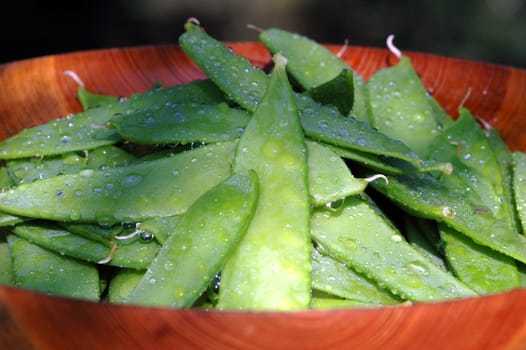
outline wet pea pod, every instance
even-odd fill
[[[77,173],[58,176],[19,186],[6,192],[0,193],[0,209],[12,214],[59,221],[89,222],[107,225],[123,222],[139,222],[147,218],[182,214],[196,198],[231,175],[230,167],[237,142],[232,141],[224,143],[217,143],[182,152],[170,157],[130,164],[126,166],[97,170],[87,169]]]
[[[252,65],[246,58],[236,55],[223,43],[211,37],[198,26],[188,22],[185,26],[186,31],[179,38],[180,45],[193,60],[218,87],[234,101],[250,112],[254,112],[262,99],[268,84],[268,78],[266,74]],[[406,145],[385,135],[373,129],[366,124],[340,114],[338,110],[330,106],[322,105],[307,95],[294,94],[302,126],[306,135],[315,140],[374,154],[394,157],[402,159],[414,165],[419,165],[421,161]]]
[[[502,192],[503,196],[502,201],[499,201],[503,209],[503,216],[517,232],[524,233],[518,216],[517,208],[515,198],[513,191],[513,166],[514,162],[512,153],[499,132],[499,131],[493,128],[491,128],[484,130],[491,148],[499,165],[498,168],[502,182]]]
[[[311,244],[309,230],[310,202],[309,196],[307,151],[292,90],[286,74],[286,58],[277,54],[274,58],[275,64],[267,91],[240,139],[237,149],[233,167],[236,172],[247,172],[253,169],[259,176],[260,194],[256,210],[246,234],[233,254],[227,261],[221,275],[218,308],[226,310],[296,310],[309,308],[310,300]]]
[[[435,220],[439,222],[443,222],[482,245],[489,247],[522,262],[526,262],[526,238],[516,232],[505,222],[497,218],[489,211],[480,211],[480,207],[472,202],[466,197],[463,189],[447,187],[441,181],[431,174],[427,173],[419,173],[394,176],[389,176],[389,186],[379,181],[371,182],[370,186],[382,193],[392,201],[408,212],[416,216]]]
[[[183,216],[138,284],[126,299],[126,304],[135,304],[180,307],[190,307],[207,288],[244,235],[252,217],[258,200],[258,183],[257,176],[253,171],[248,174],[236,174],[208,191],[199,198],[195,202]]]
[[[402,141],[417,153],[421,158],[426,158],[428,147],[433,138],[440,134],[441,126],[435,118],[435,112],[429,101],[425,88],[413,67],[409,58],[403,55],[395,66],[384,68],[374,73],[368,81],[368,89],[372,120],[372,126],[391,137]]]
[[[174,103],[152,108],[146,108],[139,112],[132,115],[119,114],[110,121],[110,125],[116,129],[123,139],[140,144],[184,144],[194,142],[204,142],[208,143],[235,139],[240,136],[249,119],[249,112],[229,107],[226,103],[212,104],[182,103]]]
[[[156,88],[140,94],[134,94],[128,98],[115,103],[106,105],[53,120],[45,124],[26,129],[0,143],[0,159],[8,159],[61,154],[70,151],[82,151],[95,148],[103,145],[114,144],[123,140],[115,129],[110,128],[106,125],[115,114],[131,115],[153,105],[161,106],[167,104],[184,102],[215,103],[224,102],[224,95],[209,81],[204,80],[167,88]]]
[[[111,303],[125,303],[126,300],[143,277],[145,273],[145,270],[121,269],[110,281],[108,289],[108,301]]]
[[[318,102],[335,106],[344,116],[350,113],[354,103],[354,74],[347,63],[325,47],[305,36],[275,28],[270,28],[261,32],[259,36],[260,41],[274,54],[281,52],[288,60],[287,70],[291,76],[291,80],[295,82]]]
[[[100,300],[99,278],[98,271],[94,265],[72,259],[69,257],[54,253],[35,245],[24,239],[13,235],[8,235],[7,239],[12,262],[14,277],[14,285],[20,288],[38,291],[53,295],[57,295],[96,301]]]
[[[66,256],[92,263],[98,263],[102,262],[112,266],[136,269],[146,269],[150,264],[160,249],[160,245],[154,241],[142,242],[138,239],[120,241],[114,246],[106,242],[101,242],[100,239],[92,240],[73,233],[54,223],[36,222],[31,222],[18,225],[12,230],[14,234],[26,240],[47,250]]]
[[[389,305],[401,303],[401,299],[391,294],[385,289],[379,287],[377,283],[361,274],[358,273],[343,263],[338,261],[314,248],[312,255],[312,286],[313,290],[322,291],[328,294],[342,298],[361,302],[365,304],[380,305]]]
[[[309,191],[311,198],[311,202],[313,206],[325,205],[337,200],[341,200],[349,196],[361,193],[367,188],[368,181],[364,179],[358,179],[353,176],[350,170],[342,159],[328,148],[315,142],[309,141],[306,142],[308,149],[308,177]]]
[[[526,154],[520,151],[516,151],[512,153],[513,161],[513,190],[518,216],[520,220],[522,227],[522,231],[526,233]]]
[[[448,270],[447,264],[444,258],[443,246],[443,242],[442,242],[436,226],[431,222],[405,214],[402,221],[403,233],[407,241],[417,250],[423,255],[429,259],[438,266],[444,270]]]
[[[381,213],[371,201],[360,196],[347,198],[341,209],[336,211],[325,208],[316,209],[312,215],[311,224],[311,233],[314,239],[328,255],[346,264],[376,281],[380,286],[405,299],[413,301],[432,301],[448,299],[453,299],[476,295],[476,293],[449,273],[440,268],[413,248],[394,227]]]
[[[488,247],[477,244],[470,238],[460,233],[454,229],[444,224],[439,224],[439,230],[448,264],[455,275],[479,294],[486,294],[507,291],[520,286],[519,276],[515,260]]]
[[[6,238],[8,234],[0,233],[0,285],[14,285],[14,277],[11,256],[9,252],[8,244]]]

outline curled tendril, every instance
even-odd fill
[[[402,53],[393,43],[395,36],[394,34],[390,34],[387,38],[386,41],[386,45],[390,52],[396,56],[399,60],[402,56]]]
[[[191,17],[187,19],[186,23],[190,23],[198,26],[201,26],[200,22],[197,18],[193,17]]]
[[[117,248],[117,244],[114,242],[113,242],[109,253],[107,257],[97,262],[99,264],[106,264],[110,262],[113,258],[115,254]]]
[[[66,70],[62,73],[67,76],[68,76],[74,80],[77,84],[83,87],[85,87],[85,85],[83,81],[80,78],[77,73],[72,70]]]
[[[247,28],[253,30],[254,30],[260,33],[264,31],[263,29],[255,25],[251,24],[247,24]]]
[[[388,179],[385,175],[381,174],[377,174],[372,176],[371,176],[362,180],[367,181],[365,182],[369,183],[376,180],[380,178],[384,180],[387,186],[389,184],[389,180]]]
[[[347,39],[345,39],[343,44],[339,51],[337,52],[336,56],[340,58],[343,56],[343,55],[347,50],[349,46],[349,40]]]

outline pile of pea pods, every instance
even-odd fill
[[[193,20],[187,23],[178,43],[208,78],[172,87],[157,86],[125,98],[94,94],[81,86],[77,92],[84,111],[25,130],[0,143],[0,227],[0,283],[49,294],[103,302],[214,310],[294,310],[351,307],[371,307],[448,300],[506,291],[526,285],[526,237],[526,153],[510,151],[495,129],[483,129],[468,109],[461,107],[455,121],[424,88],[408,57],[401,55],[395,65],[376,71],[367,82],[335,54],[305,36],[274,28],[260,31],[259,38],[273,55],[273,66],[264,72],[215,39]]]

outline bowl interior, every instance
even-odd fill
[[[102,344],[107,347],[129,348],[148,347],[155,343],[157,348],[189,347],[206,348],[293,348],[301,343],[311,348],[335,348],[444,349],[518,349],[526,340],[526,291],[518,290],[501,294],[450,302],[370,309],[281,313],[206,312],[195,310],[174,310],[100,304],[49,296],[0,286],[0,343],[21,348],[56,349],[97,347]],[[0,140],[21,130],[81,110],[75,95],[77,84],[63,71],[74,70],[92,92],[128,96],[134,92],[141,92],[160,82],[166,86],[204,78],[203,74],[177,46],[153,46],[81,52],[49,56],[0,65]],[[515,68],[409,52],[415,67],[428,90],[452,116],[456,117],[459,105],[467,107],[480,119],[498,129],[512,150],[526,150],[526,138],[522,137],[526,124],[526,71]],[[394,63],[395,58],[385,49],[350,46],[341,57],[366,79],[376,70]],[[272,60],[269,54],[259,43],[229,43],[234,51],[247,57],[255,66],[264,67]],[[328,45],[336,53],[340,46]]]

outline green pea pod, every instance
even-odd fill
[[[182,217],[141,280],[126,299],[126,304],[135,304],[180,307],[190,307],[205,290],[222,267],[245,233],[255,209],[258,198],[258,187],[257,176],[253,171],[248,176],[239,174],[234,175],[201,196]]]
[[[0,242],[0,285],[7,285],[11,286],[14,285],[14,277],[11,256],[9,252],[8,246],[7,242],[4,240]]]
[[[274,54],[281,52],[288,60],[287,70],[290,74],[293,80],[311,95],[315,100],[325,104],[333,104],[344,116],[350,113],[354,103],[354,75],[348,64],[324,46],[305,36],[275,28],[271,28],[261,32],[259,38],[268,49]]]
[[[368,182],[363,179],[358,179],[353,176],[350,170],[342,159],[328,148],[318,143],[307,141],[308,151],[309,191],[311,198],[311,202],[313,206],[325,205],[334,201],[340,200],[352,195],[358,194],[364,191],[367,186]]]
[[[450,188],[429,173],[419,173],[388,177],[390,185],[386,185],[379,181],[369,184],[406,210],[420,217],[432,219],[443,222],[482,245],[489,247],[522,262],[526,262],[526,238],[516,232],[505,222],[496,218],[491,212],[485,211],[481,212],[478,206],[472,203],[465,197],[465,193],[456,188]]]
[[[296,82],[306,90],[319,86],[335,78],[345,69],[349,69],[348,65],[328,49],[309,38],[301,35],[276,28],[269,28],[260,33],[259,38],[268,49],[274,54],[280,52],[288,59],[287,70]]]
[[[311,233],[315,241],[331,256],[373,279],[382,287],[386,288],[394,294],[411,301],[429,301],[460,298],[477,295],[472,290],[459,281],[452,275],[441,269],[413,248],[394,227],[391,223],[386,220],[379,211],[370,201],[359,196],[347,198],[341,209],[336,211],[325,208],[316,209],[312,215],[311,224]]]
[[[268,85],[268,78],[266,74],[252,65],[246,58],[236,55],[223,43],[212,38],[197,26],[191,23],[186,23],[186,32],[179,37],[180,45],[193,60],[222,91],[230,98],[249,111],[254,112],[262,99]],[[355,119],[343,116],[333,107],[321,105],[309,96],[295,94],[297,108],[300,115],[300,121],[306,135],[315,140],[374,154],[380,154],[402,159],[414,165],[419,165],[420,161],[414,152],[401,142],[392,139],[370,127],[365,123],[359,122]]]
[[[4,191],[7,190],[12,187],[16,185],[14,180],[10,175],[8,170],[6,166],[0,166],[0,191]]]
[[[104,94],[100,94],[94,93],[88,90],[84,86],[80,85],[78,86],[76,94],[79,101],[81,105],[83,110],[85,111],[89,109],[111,104],[118,102],[118,98],[114,96]]]
[[[519,216],[522,227],[522,232],[526,232],[526,153],[520,151],[516,151],[512,153],[513,161],[513,188],[516,204],[517,211]]]
[[[315,310],[331,310],[338,309],[361,308],[368,308],[378,306],[374,304],[369,303],[355,300],[343,299],[331,298],[327,298],[313,297],[311,304],[311,308]]]
[[[75,174],[68,174],[50,178],[28,184],[21,185],[14,189],[0,194],[0,209],[12,214],[59,221],[91,222],[106,225],[122,222],[139,222],[150,217],[168,216],[183,213],[195,199],[230,175],[230,167],[237,142],[231,141],[226,143],[218,143],[179,153],[171,157],[135,163],[126,166],[97,170],[87,169]]]
[[[488,141],[498,163],[498,168],[493,170],[500,172],[502,181],[501,187],[503,196],[502,201],[498,200],[503,209],[503,217],[517,232],[522,233],[522,228],[518,216],[513,190],[513,158],[512,153],[500,134],[498,130],[491,128],[485,131]]]
[[[434,108],[430,105],[426,90],[414,69],[409,58],[404,56],[395,66],[379,70],[372,75],[368,82],[369,98],[374,126],[389,136],[402,141],[417,153],[421,158],[426,158],[429,144],[440,132],[440,127],[435,118]]]
[[[307,309],[310,304],[311,245],[309,231],[310,201],[308,190],[308,175],[307,152],[292,91],[288,81],[285,68],[286,59],[278,54],[274,59],[275,65],[267,91],[240,139],[234,162],[235,171],[246,172],[252,169],[258,174],[260,186],[260,196],[255,213],[247,232],[236,251],[228,260],[222,272],[218,309],[287,310]]]
[[[481,206],[494,213],[497,217],[510,222],[507,209],[503,205],[503,199],[504,193],[500,165],[486,136],[475,119],[467,109],[461,108],[459,112],[459,118],[434,140],[430,147],[429,156],[439,161],[452,162],[454,170],[452,176],[443,176],[442,181],[456,181],[457,176],[463,180],[463,184],[458,183],[465,189],[466,195],[471,195],[473,199],[479,202]]]
[[[320,253],[318,249],[313,249],[312,258],[312,288],[341,298],[354,300],[369,304],[380,304],[384,305],[401,303],[400,299],[392,295],[386,290],[381,288],[372,280],[356,272],[351,268],[327,255]]]
[[[437,232],[426,232],[432,229],[435,231],[435,227],[430,227],[430,225],[422,225],[421,221],[424,220],[405,214],[402,219],[403,225],[403,233],[409,243],[424,256],[425,256],[438,266],[444,270],[448,270],[446,263],[443,257],[443,248],[441,244],[436,241],[430,241],[429,236],[436,235],[438,240],[441,240]],[[440,245],[440,250],[438,250],[438,245]]]
[[[108,293],[108,301],[111,303],[124,303],[129,296],[133,290],[139,283],[143,277],[146,271],[140,270],[126,269],[122,269],[112,278],[109,284]]]
[[[203,142],[207,143],[234,139],[240,136],[249,119],[249,114],[242,110],[231,108],[225,103],[215,104],[204,104],[187,103],[183,104],[175,104],[145,109],[130,116],[121,114],[111,120],[110,125],[116,128],[119,133],[125,140],[142,144],[184,144],[192,142]]]
[[[197,81],[184,85],[180,85],[168,88],[157,88],[141,94],[134,94],[129,98],[116,103],[92,109],[62,118],[55,119],[46,124],[41,125],[26,129],[0,143],[0,159],[8,159],[59,154],[71,151],[82,151],[95,148],[103,145],[114,144],[122,140],[120,136],[115,129],[110,128],[106,125],[115,114],[131,115],[139,112],[144,108],[150,108],[154,105],[162,106],[163,105],[183,102],[214,103],[224,102],[224,98],[222,93],[218,91],[216,87],[208,81]]]
[[[93,224],[78,223],[66,222],[60,222],[59,225],[69,232],[91,240],[97,241],[111,247],[115,237],[123,231],[123,227],[120,225],[116,225],[107,227]]]
[[[19,288],[33,290],[55,295],[65,296],[96,301],[100,299],[99,280],[98,271],[94,265],[72,259],[49,251],[42,248],[14,235],[8,235],[7,239],[9,247],[10,254],[12,258],[15,286]]]
[[[137,240],[133,240],[124,242],[120,242],[115,246],[116,250],[112,254],[112,249],[105,244],[95,240],[88,239],[72,233],[55,225],[34,222],[17,225],[12,232],[22,238],[34,244],[58,254],[67,256],[88,262],[95,263],[103,262],[109,260],[107,264],[113,266],[130,268],[135,269],[146,269],[158,252],[160,247],[156,242],[148,242],[144,243]]]
[[[506,291],[520,286],[520,282],[517,267],[513,259],[490,248],[478,244],[468,237],[449,227],[444,224],[439,224],[440,235],[444,243],[444,249],[448,263],[454,273],[458,278],[475,291],[480,294],[496,293]]]
[[[372,121],[371,111],[369,99],[368,86],[367,82],[356,72],[354,72],[353,77],[354,81],[353,82],[354,92],[353,105],[350,113],[350,117],[352,117],[362,122],[370,124]]]
[[[151,218],[141,222],[139,225],[140,230],[152,235],[162,245],[165,243],[171,233],[175,231],[176,226],[180,220],[181,216],[179,215],[172,216]]]

